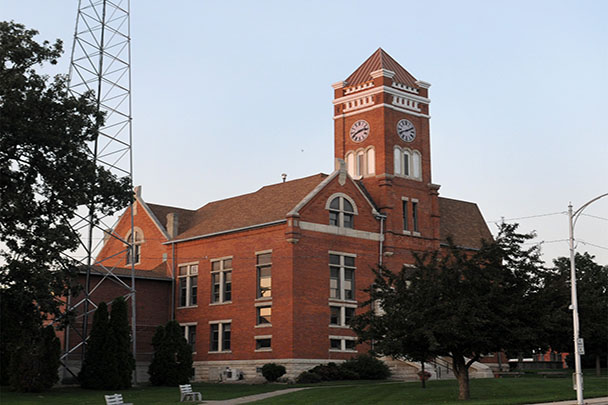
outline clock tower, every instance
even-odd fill
[[[431,84],[416,79],[380,47],[345,80],[334,84],[335,159],[344,160],[349,174],[363,185],[385,218],[385,245],[389,256],[399,260],[413,250],[422,251],[439,248],[439,225],[438,186],[431,182],[430,123],[428,90]]]

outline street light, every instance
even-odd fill
[[[578,218],[584,209],[594,202],[604,197],[608,196],[608,192],[589,201],[573,213],[571,202],[568,207],[569,225],[570,264],[571,280],[571,308],[573,312],[573,330],[574,338],[575,360],[575,376],[577,396],[577,405],[583,405],[583,380],[581,368],[581,353],[584,349],[582,339],[579,339],[579,320],[576,281],[575,264],[574,239],[574,227]]]

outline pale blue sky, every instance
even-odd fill
[[[416,77],[431,83],[430,97],[433,182],[441,184],[441,196],[477,202],[488,221],[562,212],[571,200],[576,208],[597,195],[608,192],[608,23],[608,1],[355,1],[144,1],[131,1],[134,162],[134,183],[142,185],[145,201],[196,209],[207,202],[254,191],[266,184],[280,182],[283,171],[291,179],[333,170],[332,84],[345,78],[380,46]],[[78,2],[63,0],[4,0],[0,6],[0,18],[20,22],[41,32],[40,39],[63,38],[67,53],[56,69],[67,74]],[[562,214],[519,221],[524,230],[537,230],[547,260],[568,254],[567,240],[567,217]],[[586,216],[580,218],[575,235],[587,244],[578,247],[597,256],[599,263],[608,264],[608,220]],[[589,207],[584,213],[608,219],[608,197]]]

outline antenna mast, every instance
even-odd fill
[[[128,177],[132,181],[132,125],[131,102],[130,0],[79,0],[69,74],[69,92],[76,97],[89,93],[95,100],[98,111],[105,113],[105,123],[99,122],[97,137],[89,146],[91,157],[99,167],[109,171],[118,177]],[[81,248],[76,252],[86,274],[82,298],[75,302],[69,297],[67,310],[76,313],[76,322],[65,331],[65,350],[61,358],[65,371],[75,376],[68,366],[79,359],[81,368],[85,355],[90,317],[97,307],[92,295],[103,283],[116,283],[127,292],[123,295],[131,304],[131,319],[133,352],[136,356],[136,307],[134,255],[133,209],[127,211],[131,217],[129,239],[115,233],[113,223],[117,218],[99,212],[92,201],[88,206],[80,207],[75,220],[69,224],[80,236]],[[105,241],[114,237],[123,244],[124,250],[120,253],[126,255],[130,264],[130,282],[126,282],[115,273],[117,260],[114,256],[111,266],[108,259],[98,261],[97,256]],[[97,275],[95,284],[91,285],[91,274]]]

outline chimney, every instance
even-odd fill
[[[135,194],[137,198],[141,198],[142,190],[142,186],[140,185],[141,186],[136,186],[134,189],[134,194]]]
[[[286,181],[287,175],[286,173],[282,173],[281,175],[282,177],[283,183],[287,182]]]
[[[172,239],[176,237],[178,233],[178,227],[179,223],[178,218],[178,214],[176,213],[168,213],[166,217],[167,222],[166,223],[166,228],[170,238]]]

